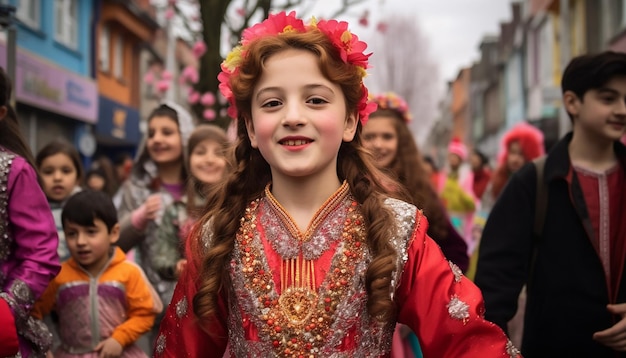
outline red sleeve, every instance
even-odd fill
[[[0,357],[10,357],[15,355],[18,353],[19,345],[15,323],[13,315],[6,301],[0,298],[0,325],[3,329],[0,329]]]
[[[398,321],[409,326],[417,335],[425,357],[518,357],[519,353],[499,327],[483,318],[484,304],[480,290],[469,280],[463,276],[460,269],[446,260],[437,244],[426,235],[427,227],[426,219],[418,214],[417,225],[408,248],[408,260],[405,265],[399,286],[396,292],[396,299],[399,310]]]
[[[219,309],[214,319],[201,321],[197,319],[193,311],[193,299],[197,290],[195,281],[187,268],[177,283],[172,300],[167,309],[166,314],[161,323],[159,334],[155,343],[154,357],[196,357],[209,356],[222,357],[226,348],[228,340],[228,333],[226,324],[227,316],[226,304],[224,298],[218,301]]]

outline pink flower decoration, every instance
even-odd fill
[[[203,112],[203,116],[207,121],[211,121],[215,120],[216,116],[216,112],[212,109],[205,109]]]
[[[211,92],[207,92],[203,94],[200,100],[201,104],[205,106],[211,106],[215,104],[215,95]]]
[[[148,71],[144,76],[143,78],[143,82],[148,85],[152,85],[154,82],[154,75],[152,71]]]
[[[164,70],[161,74],[161,78],[164,80],[170,81],[173,77],[173,76],[170,71]]]
[[[200,99],[200,93],[197,92],[192,90],[189,94],[188,97],[188,103],[193,104],[197,104]]]
[[[170,82],[166,80],[161,80],[157,82],[156,87],[157,91],[161,93],[162,93],[166,92],[169,88],[170,86]]]
[[[367,27],[369,23],[368,19],[369,15],[369,11],[366,9],[362,15],[359,19],[359,24],[365,27]]]
[[[244,17],[246,14],[246,10],[244,8],[240,7],[236,9],[237,16],[238,15],[242,17]]]
[[[194,84],[198,82],[199,80],[199,75],[197,70],[198,69],[193,66],[190,65],[185,67],[180,77],[189,82]]]
[[[172,19],[174,17],[175,13],[174,9],[170,7],[165,11],[165,18],[168,20]]]
[[[377,26],[377,31],[384,34],[387,31],[388,27],[387,23],[383,22],[379,22]]]
[[[198,40],[193,46],[192,51],[195,57],[198,58],[199,58],[206,52],[207,48],[205,44],[202,40]]]
[[[288,14],[284,11],[277,14],[270,15],[267,20],[256,24],[248,28],[243,31],[241,44],[245,46],[249,42],[264,36],[274,36],[288,31],[305,32],[306,28],[303,21],[297,18],[296,17],[295,11],[293,11]]]

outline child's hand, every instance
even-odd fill
[[[133,211],[131,218],[132,225],[136,228],[140,230],[144,230],[148,222],[156,219],[158,213],[161,207],[161,194],[151,194],[146,200],[140,207]]]
[[[145,209],[145,216],[146,220],[152,220],[156,219],[157,214],[161,207],[161,194],[153,194],[148,197],[144,203]]]
[[[96,346],[94,350],[99,352],[98,358],[116,358],[121,356],[123,349],[122,345],[113,338],[109,338],[103,341],[102,341]]]
[[[176,265],[176,275],[177,277],[180,276],[180,275],[184,269],[187,263],[187,261],[186,259],[182,259],[178,261]]]
[[[602,331],[596,332],[593,335],[593,339],[604,345],[609,347],[616,351],[620,351],[622,352],[626,351],[626,303],[621,303],[619,304],[611,304],[607,305],[607,310],[613,314],[622,317],[622,319],[609,328]]]

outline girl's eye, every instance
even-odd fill
[[[94,235],[98,233],[98,230],[96,229],[88,229],[87,232],[89,235]]]
[[[78,234],[74,231],[66,231],[65,234],[66,239],[71,238],[73,238]]]
[[[262,107],[276,107],[280,105],[281,103],[280,101],[276,100],[270,100],[272,101],[268,101],[263,104]]]
[[[323,104],[328,103],[327,101],[321,98],[319,98],[315,97],[317,98],[312,98],[308,100],[309,103],[316,104]]]

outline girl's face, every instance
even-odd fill
[[[524,165],[526,161],[524,157],[522,148],[519,142],[512,142],[509,146],[506,161],[508,170],[513,173],[520,169]]]
[[[372,152],[376,161],[376,165],[380,168],[387,168],[391,166],[397,154],[398,144],[398,136],[393,123],[398,119],[387,116],[377,116],[369,119],[367,123],[362,129],[363,146]]]
[[[68,198],[78,183],[78,172],[71,158],[67,154],[61,153],[57,153],[44,159],[41,163],[39,170],[43,181],[44,191],[49,200],[56,201],[62,201]]]
[[[345,98],[341,87],[330,81],[322,74],[318,64],[318,57],[308,51],[291,49],[274,54],[265,61],[263,72],[252,94],[251,105],[252,120],[247,120],[246,125],[252,146],[258,149],[270,166],[274,181],[280,176],[294,178],[314,177],[337,181],[336,163],[339,149],[343,141],[352,141],[356,132],[357,123],[356,115],[347,113]]]
[[[220,180],[223,176],[226,163],[222,147],[218,142],[208,139],[207,139],[197,144],[192,151],[189,160],[189,164],[191,175],[201,182],[207,184],[213,184]]]
[[[147,149],[151,159],[157,164],[171,164],[182,159],[182,141],[178,125],[172,118],[165,116],[156,116],[149,121],[148,132]]]
[[[86,183],[87,187],[95,191],[103,191],[106,183],[105,178],[99,175],[93,174],[95,175],[91,175],[87,178]]]

